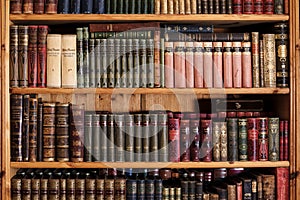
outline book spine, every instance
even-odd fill
[[[264,59],[264,83],[265,87],[276,87],[276,67],[275,40],[275,35],[273,34],[263,34],[263,39]]]
[[[170,0],[160,0],[160,13],[158,14],[168,14],[168,1]]]
[[[48,28],[47,24],[46,26],[39,25],[41,26],[38,26],[37,41],[37,83],[37,87],[46,87],[46,69],[47,63],[46,65],[47,58],[47,54],[46,56],[47,50],[47,44],[46,46],[48,32]]]
[[[41,200],[45,200],[48,199],[48,178],[46,178],[42,177],[40,183],[40,198]]]
[[[75,179],[71,178],[70,178],[66,180],[67,185],[66,189],[68,190],[66,191],[68,199],[73,199],[71,200],[75,199]]]
[[[22,14],[22,9],[23,1],[21,0],[12,0],[14,1],[10,1],[10,14]]]
[[[82,105],[77,105],[71,104],[69,114],[70,112],[70,160],[73,162],[81,162],[83,161],[84,153],[84,136],[85,132],[84,131],[84,106]]]
[[[247,118],[247,125],[248,143],[248,160],[251,161],[257,161],[258,159],[258,122],[257,118]]]
[[[22,182],[21,191],[22,195],[22,199],[26,200],[30,200],[31,198],[31,180],[28,176],[28,178],[26,177],[24,178],[23,178],[21,182]]]
[[[174,14],[179,14],[179,0],[173,0]]]
[[[98,14],[105,14],[105,0],[94,0],[93,5],[93,13]]]
[[[81,12],[84,14],[91,14],[93,11],[93,0],[84,0],[86,1],[81,1]]]
[[[264,47],[263,40],[259,40],[259,52],[260,68],[260,87],[265,87],[264,71]]]
[[[252,88],[252,73],[253,69],[251,60],[251,42],[242,42],[242,87],[245,88]]]
[[[280,167],[279,168],[275,168],[276,174],[276,198],[279,200],[288,200],[289,198],[289,186],[288,188],[289,182],[289,170],[288,168]]]
[[[238,140],[239,136],[238,137],[239,132],[238,125],[238,118],[227,118],[227,124],[228,142],[228,160],[231,161],[238,161],[239,159],[239,144]]]
[[[236,88],[241,88],[242,86],[242,46],[241,42],[234,42],[232,43],[233,45],[232,62],[233,74],[233,87]]]
[[[161,70],[159,69],[163,68],[164,65],[161,65],[160,47],[161,47],[160,35],[160,31],[159,30],[155,30],[154,33],[154,87],[162,87],[161,82],[164,78],[161,73]]]
[[[186,119],[180,121],[180,156],[180,161],[185,162],[189,162],[190,160],[190,125],[190,120],[184,120]]]
[[[121,68],[122,67],[121,62],[121,54],[120,56],[121,52],[120,50],[121,46],[121,42],[120,39],[115,39],[114,41],[115,45],[114,43],[115,49],[115,86],[116,88],[120,88],[121,86],[121,77],[122,73]]]
[[[127,70],[128,68],[127,75],[127,86],[128,88],[132,88],[133,86],[133,75],[134,71],[133,68],[134,70],[133,57],[133,43],[132,39],[127,39],[127,51],[126,49],[127,55],[126,53],[127,61]]]
[[[269,160],[268,139],[268,119],[264,117],[265,118],[258,118],[258,160],[261,161],[267,161]]]
[[[233,62],[232,55],[232,42],[223,42],[223,49],[224,47],[223,53],[223,57],[224,63],[223,61],[224,71],[224,87],[227,88],[232,88],[233,86],[233,70],[232,66]]]
[[[253,32],[251,33],[252,37],[251,49],[252,55],[252,73],[253,87],[255,88],[259,88],[260,86],[260,78],[259,71],[260,66],[259,59],[259,33],[257,32]],[[244,75],[244,72],[243,73]]]
[[[101,39],[100,50],[101,54],[100,58],[102,66],[101,69],[101,78],[100,83],[101,81],[101,87],[103,88],[107,88],[108,86],[108,63],[107,54],[108,56],[107,47],[107,39]]]
[[[167,0],[167,13],[165,14],[174,14],[174,1],[172,0]]]
[[[37,161],[42,161],[43,159],[43,105],[42,98],[38,98],[38,102],[37,117]]]
[[[28,87],[28,51],[29,33],[28,26],[24,26],[20,25],[19,28],[19,51],[18,59],[19,73],[19,86],[22,87]]]
[[[80,14],[81,12],[80,13],[81,7],[81,5],[80,0],[72,0],[71,2],[70,9],[70,13],[75,14]]]
[[[143,135],[142,140],[142,151],[143,155],[142,157],[142,161],[149,162],[150,138],[150,115],[148,114],[143,114],[142,117],[142,131]]]
[[[140,67],[140,87],[145,88],[147,85],[147,69],[148,67],[146,63],[147,63],[147,52],[146,39],[139,39],[139,53],[140,61],[139,65]]]
[[[155,0],[147,0],[149,1],[148,10],[149,14],[155,14]]]
[[[115,161],[115,147],[114,142],[115,144],[114,129],[114,116],[113,114],[109,114],[107,117],[107,161]]]
[[[200,151],[200,159],[205,162],[209,162],[212,161],[212,150],[213,146],[212,141],[212,120],[210,119],[201,119],[201,141],[202,145]]]
[[[133,87],[135,88],[139,88],[140,86],[140,56],[139,49],[140,47],[139,42],[140,44],[139,39],[133,39],[133,46],[132,44],[133,50],[133,81]]]
[[[243,12],[243,1],[241,0],[234,0],[232,1],[233,9],[233,14],[242,14]]]
[[[208,0],[208,14],[214,14],[214,0]]]
[[[280,155],[279,148],[279,118],[269,118],[268,134],[269,136],[269,160],[272,161],[279,161],[279,153]]]
[[[220,160],[223,161],[227,161],[228,159],[228,137],[227,126],[227,122],[220,122],[220,129],[221,133],[220,138]]]
[[[165,59],[164,57],[165,63],[164,62],[165,67],[165,84],[166,88],[174,88],[174,53],[173,42],[165,42],[164,47],[165,45]]]
[[[222,50],[222,42],[213,42],[213,72],[214,80],[213,78],[214,88],[222,88],[223,86],[223,67]]]
[[[204,52],[203,61],[205,67],[204,68],[204,87],[207,88],[212,88],[213,86],[213,69],[212,48],[213,43],[211,42],[204,42],[203,44],[204,48]]]
[[[191,0],[185,0],[185,14],[191,14]]]
[[[19,76],[18,57],[18,46],[19,42],[18,35],[18,26],[16,25],[11,25],[10,28],[10,57],[9,61],[10,69],[10,87],[18,87],[19,85]],[[12,5],[12,2],[11,3]]]
[[[168,128],[169,152],[169,161],[174,162],[179,162],[180,160],[180,124],[179,119],[175,118],[169,118],[168,123]]]
[[[155,180],[150,179],[146,179],[148,180],[145,180],[145,189],[146,187],[145,194],[145,199],[155,199]]]
[[[105,179],[104,182],[104,187],[105,199],[114,199],[114,192],[115,194],[114,187],[115,189],[114,185],[115,181],[114,179]]]
[[[121,70],[120,73],[120,87],[122,88],[126,88],[127,86],[127,65],[126,48],[127,48],[126,45],[127,39],[120,39],[120,70]]]
[[[77,80],[77,87],[79,88],[83,88],[84,86],[84,80],[83,63],[83,28],[78,28],[76,29],[77,47]]]
[[[239,118],[238,121],[239,131],[238,129],[239,135],[239,160],[242,161],[247,161],[248,159],[248,153],[247,155],[248,149],[248,145],[247,140],[248,136],[247,129],[247,119],[241,118]]]
[[[30,115],[29,100],[30,96],[25,94],[24,96],[23,94],[23,118],[22,131],[21,136],[22,134],[22,154],[23,162],[28,162],[29,160],[29,124]]]
[[[147,78],[147,87],[149,88],[153,88],[154,86],[154,75],[155,71],[154,54],[154,40],[152,39],[148,39],[146,40],[147,54],[147,70],[146,74]]]
[[[58,199],[59,197],[59,188],[60,184],[59,183],[59,179],[54,178],[50,178],[48,182],[48,192],[49,190],[48,197],[50,199]]]
[[[179,0],[179,14],[185,14],[185,0]]]
[[[286,120],[284,120],[284,157],[283,155],[284,160],[288,161],[289,159],[289,122]]]
[[[48,34],[47,39],[47,87],[51,87],[60,88],[61,86],[61,35],[59,34]]]
[[[101,160],[101,154],[100,150],[101,146],[100,142],[101,142],[100,138],[102,133],[100,131],[100,114],[92,114],[92,160],[96,162]]]
[[[111,0],[106,0],[105,3],[105,10],[106,14],[111,14]],[[131,14],[133,14],[132,12]],[[134,9],[134,6],[133,7]]]
[[[61,51],[62,58],[61,62],[62,68],[62,87],[65,88],[76,88],[77,86],[77,72],[76,65],[77,67],[76,56],[77,55],[76,48],[76,35],[62,35],[62,53]]]
[[[219,2],[220,6],[219,4],[220,10],[220,14],[226,14],[227,12],[226,6],[227,8],[226,0],[220,0]]]
[[[204,84],[204,57],[203,59],[204,53],[203,42],[194,42],[194,72],[195,88],[203,88]]]
[[[85,199],[85,179],[80,178],[76,178],[78,179],[75,179],[75,195],[76,199]]]
[[[185,68],[186,74],[185,72],[186,86],[188,88],[194,88],[194,42],[185,42],[185,49],[186,47],[185,56]]]
[[[213,122],[213,132],[212,130],[213,134],[213,160],[216,161],[221,161],[221,141],[220,143],[221,137],[221,131],[220,122]]]
[[[58,13],[61,14],[66,14],[70,13],[70,9],[69,11],[70,5],[69,6],[70,2],[69,0],[59,0],[58,3]]]
[[[92,160],[92,139],[93,133],[92,114],[88,113],[85,113],[84,120],[84,161],[87,162],[91,162]]]
[[[158,135],[159,139],[158,147],[159,151],[159,161],[162,162],[167,162],[169,161],[168,144],[168,119],[167,114],[159,114],[158,117],[158,121],[159,131]]]
[[[48,14],[56,14],[57,12],[57,1],[55,0],[45,0],[45,13]]]
[[[125,200],[126,198],[126,179],[120,178],[118,179],[116,179],[115,182],[114,186],[115,194],[115,199]]]
[[[28,28],[29,33],[28,52],[28,86],[31,87],[36,87],[37,85],[37,40],[38,26],[34,26],[30,25]]]
[[[175,72],[174,76],[175,88],[186,88],[186,80],[185,76],[186,72],[185,59],[185,43],[183,42],[174,42],[174,70],[175,68],[174,74]]]
[[[158,154],[158,135],[159,131],[158,122],[158,114],[150,114],[150,120],[149,124],[150,132],[149,139],[150,137],[149,146],[149,153],[150,151],[149,160],[151,162],[157,162],[159,161]]]
[[[288,15],[289,13],[289,1],[288,0],[284,0],[284,14]]]
[[[264,3],[264,14],[274,14],[274,0],[265,0]]]
[[[85,181],[85,188],[86,192],[85,197],[86,200],[94,200],[96,197],[96,179],[92,178],[87,178]]]
[[[191,14],[197,14],[197,0],[191,0]]]
[[[14,94],[10,96],[10,100],[11,108],[10,106],[11,120],[11,161],[19,162],[23,161],[22,154],[22,140],[23,114],[23,95]]]
[[[24,0],[22,5],[23,7],[23,14],[33,14],[33,0]]]
[[[133,162],[134,160],[134,115],[130,114],[129,114],[125,116],[125,129],[126,133],[125,142],[125,158],[126,162]]]
[[[100,114],[100,148],[100,161],[105,162],[107,161],[107,142],[108,142],[106,137],[107,135],[107,114]]]
[[[251,200],[252,198],[252,179],[244,177],[240,178],[242,179],[242,195],[244,200]]]
[[[83,63],[83,69],[84,87],[87,88],[89,87],[90,83],[89,74],[90,76],[89,71],[90,60],[89,53],[89,36],[88,27],[83,27],[83,33],[82,31],[83,36],[83,40],[82,38],[83,44],[83,55],[82,59]]]
[[[212,13],[216,14],[219,14],[220,12],[220,0],[213,0],[214,12]]]
[[[142,14],[142,0],[135,0],[136,2],[135,10],[135,14]]]
[[[31,198],[34,199],[39,199],[40,197],[40,179],[34,178],[32,179],[31,180],[31,191],[32,189],[31,194]]]
[[[101,63],[100,56],[101,58],[101,53],[100,49],[101,41],[100,39],[95,39],[95,86],[96,88],[100,88],[101,86]]]
[[[96,179],[96,199],[99,200],[103,200],[105,195],[104,192],[104,179]]]
[[[33,98],[29,98],[29,161],[32,162],[36,162],[37,160],[37,122],[37,118],[38,112],[37,114],[38,108],[38,101],[36,97],[31,97]]]
[[[131,200],[133,200],[137,198],[137,181],[132,179],[127,179],[126,184],[126,199]]]
[[[202,10],[202,14],[208,14],[208,0],[201,0]]]
[[[275,183],[275,176],[273,175],[262,175],[263,191],[263,198],[266,199],[276,199],[276,195],[275,188],[276,190]]]
[[[115,131],[114,135],[115,139],[115,146],[116,144],[115,151],[115,161],[118,162],[124,162],[125,160],[125,151],[124,153],[125,141],[124,132],[123,132],[125,129],[125,120],[124,115],[118,114],[119,115],[115,115]]]
[[[285,140],[284,136],[285,138],[284,131],[284,121],[282,120],[280,120],[279,125],[279,160],[282,161],[284,160],[284,138]]]
[[[51,162],[55,161],[55,110],[56,104],[54,103],[44,103],[43,106],[43,161],[47,162]]]
[[[95,59],[96,61],[95,54],[95,39],[89,39],[89,87],[91,88],[95,88],[96,86],[96,63]]]
[[[60,162],[68,162],[69,160],[69,140],[69,104],[67,103],[60,103],[56,105],[56,153],[56,160]]]
[[[264,10],[264,1],[262,0],[254,0],[254,14],[263,14]]]
[[[193,119],[191,120],[190,121],[190,130],[191,138],[190,136],[191,142],[190,153],[191,161],[195,162],[199,162],[200,160],[199,156],[200,146],[200,133],[199,120]]]
[[[161,0],[155,0],[155,7],[154,5],[155,9],[154,13],[157,14],[161,14]]]
[[[134,131],[134,145],[135,161],[139,162],[142,161],[142,114],[135,114],[134,117],[135,128]]]
[[[243,14],[253,14],[254,9],[254,5],[252,4],[254,4],[253,0],[244,0],[243,3]]]

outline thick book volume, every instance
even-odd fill
[[[269,157],[268,144],[268,129],[269,131],[268,122],[268,118],[262,117],[264,118],[258,118],[258,160],[261,161],[268,161]]]
[[[22,156],[22,140],[23,114],[23,96],[18,94],[14,94],[10,96],[10,100],[11,108],[10,106],[11,124],[11,161],[19,162],[23,161]]]
[[[164,43],[165,49],[165,56],[164,60],[165,60],[164,64],[165,68],[165,87],[168,88],[174,88],[174,53],[173,42],[166,42]]]
[[[135,128],[134,133],[134,145],[135,161],[139,161],[138,162],[142,161],[142,128],[142,114],[135,114],[134,117]]]
[[[263,14],[264,10],[263,9],[264,1],[262,0],[254,0],[254,14]]]
[[[61,14],[66,14],[70,13],[70,1],[68,0],[58,0],[58,13]]]
[[[185,62],[185,43],[183,42],[174,42],[174,74],[175,88],[185,88],[186,86],[186,80],[185,75],[186,71]]]
[[[243,1],[241,0],[232,0],[233,12],[233,14],[242,14],[243,12]]]
[[[247,121],[247,125],[248,143],[248,160],[251,161],[258,161],[258,119],[256,118],[248,118]]]
[[[144,88],[147,87],[147,69],[148,67],[146,63],[147,63],[147,51],[146,40],[144,39],[140,39],[139,42],[139,46],[140,66],[140,87]],[[116,62],[118,58],[117,55],[117,50],[116,52]],[[117,72],[117,65],[115,66],[116,70],[116,74]],[[117,86],[118,85],[114,86],[117,87]],[[116,49],[116,46],[115,47]],[[116,81],[117,83],[117,80]]]
[[[37,150],[37,118],[38,112],[37,114],[38,108],[38,99],[34,96],[29,98],[29,161],[32,162],[36,162],[38,153]]]
[[[22,87],[28,87],[28,43],[29,39],[28,30],[28,26],[26,26],[20,25],[19,28],[18,32],[19,34],[19,50],[18,61],[19,71],[18,69],[19,75],[19,86]]]
[[[180,122],[180,161],[185,162],[191,161],[190,160],[190,120],[182,119]]]
[[[62,38],[60,34],[48,34],[47,39],[47,87],[61,88],[61,39]]]
[[[197,88],[203,88],[204,80],[204,67],[203,58],[204,54],[203,42],[194,42],[194,78],[195,82],[194,87]]]
[[[164,77],[163,77],[160,69],[162,68],[163,70],[164,66],[165,65],[161,65],[160,49],[163,44],[161,44],[161,39],[160,34],[161,34],[159,30],[155,30],[154,33],[154,87],[160,87],[162,86],[161,82],[163,81]],[[152,27],[157,27],[154,25],[152,25]]]
[[[224,77],[224,87],[227,88],[232,88],[233,86],[233,70],[232,50],[232,42],[223,42],[223,49],[224,47],[223,54],[223,59]]]
[[[243,3],[243,14],[253,14],[254,7],[253,3],[254,4],[253,0],[244,0]]]
[[[33,14],[33,0],[23,0],[23,14]]]
[[[38,47],[37,56],[37,87],[46,87],[46,74],[47,62],[46,64],[47,58],[47,43],[46,45],[47,40],[48,30],[48,26],[46,25],[39,25],[38,28],[38,34],[37,43]]]
[[[140,48],[139,42],[140,44],[139,39],[132,39],[133,57],[133,63],[132,67],[133,73],[133,87],[135,88],[139,88],[140,86],[140,55],[139,51],[141,47]],[[113,70],[114,65],[109,65],[108,70],[108,74],[110,74],[110,71]],[[109,85],[107,86],[111,87],[113,86]],[[107,78],[110,80],[110,77]],[[112,82],[110,81],[109,81],[110,83]],[[109,42],[108,45],[109,47]],[[111,56],[113,56],[112,54]]]
[[[43,148],[44,146],[43,153],[43,161],[48,162],[55,161],[55,115],[55,110],[56,104],[54,103],[44,103],[43,106]]]
[[[186,83],[186,87],[189,88],[194,88],[194,47],[193,43],[195,42],[186,42],[185,45],[186,50],[185,51],[185,64],[186,70],[185,68],[186,74],[185,72]]]
[[[79,88],[83,88],[84,86],[84,77],[83,60],[83,28],[78,28],[76,29],[77,47],[77,57],[77,87]]]
[[[81,12],[84,14],[91,14],[93,11],[93,0],[84,0],[86,1],[81,1]]]
[[[37,53],[37,49],[38,31],[38,26],[30,25],[28,29],[29,29],[29,33],[28,52],[28,86],[31,87],[37,87],[37,64],[38,60]]]
[[[153,114],[155,113],[149,115],[150,119],[150,120],[149,124],[150,132],[149,138],[150,136],[149,147],[149,153],[150,151],[149,159],[150,161],[157,162],[159,161],[158,152],[158,140],[159,140],[158,136],[159,132],[158,121],[158,114]]]
[[[83,64],[82,66],[83,72],[83,77],[84,87],[87,88],[88,88],[90,84],[89,75],[90,75],[89,72],[90,59],[89,58],[89,36],[88,27],[83,27],[82,35],[83,47],[82,45],[83,52],[82,50],[83,54],[82,60]]]
[[[154,8],[155,6],[154,14],[161,14],[161,0],[155,0],[155,5]]]
[[[162,162],[167,162],[169,161],[168,144],[168,118],[167,114],[158,114],[158,119],[159,133],[159,141],[158,145],[159,153],[159,161]]]
[[[100,141],[101,143],[100,136],[101,138],[100,125],[100,114],[92,114],[92,132],[93,130],[92,137],[92,161],[99,162],[101,159],[100,150],[101,146]]]
[[[142,153],[143,153],[142,157],[142,161],[149,162],[149,158],[150,140],[150,115],[145,113],[146,114],[142,114],[142,135],[143,133],[142,140]]]
[[[283,160],[284,160],[288,161],[289,159],[289,122],[286,120],[284,120],[284,149]]]
[[[259,52],[260,68],[260,87],[265,87],[264,69],[264,44],[262,39],[260,39],[259,42]]]
[[[107,133],[107,114],[100,114],[100,161],[106,162],[107,160],[107,141],[106,137]]]
[[[124,115],[120,114],[116,115],[115,116],[115,135],[114,133],[115,141],[115,146],[116,144],[115,151],[115,161],[118,162],[124,162],[125,160],[125,151],[124,153],[125,141],[124,133],[125,127],[125,120]]]
[[[264,3],[264,14],[274,14],[274,0],[265,0]]]
[[[57,0],[45,0],[45,13],[48,14],[56,14],[57,12],[57,5],[58,7],[57,2]]]
[[[42,161],[43,159],[43,105],[42,98],[38,98],[38,102],[37,117],[37,161]]]
[[[26,94],[24,95],[23,96],[23,118],[22,135],[22,150],[23,162],[28,162],[29,160],[29,125],[30,113],[30,107],[29,103],[30,95]],[[34,121],[34,118],[33,119]]]
[[[60,162],[68,162],[69,160],[69,133],[69,104],[67,103],[60,103],[56,105],[56,125],[55,129],[56,141],[56,160]]]
[[[128,162],[133,162],[134,160],[134,115],[130,114],[129,114],[125,116],[125,134],[126,132],[125,140],[125,161]]]
[[[212,130],[213,134],[213,160],[216,161],[221,161],[221,152],[220,148],[221,144],[220,140],[221,138],[221,132],[220,123],[218,122],[213,122],[213,132]]]
[[[180,123],[179,119],[175,118],[169,118],[168,123],[169,147],[169,161],[174,162],[179,162],[180,160]]]
[[[248,145],[247,140],[248,142],[247,125],[247,119],[241,118],[238,119],[239,135],[239,160],[243,161],[247,161],[248,159]]]
[[[115,147],[114,143],[115,139],[114,134],[114,115],[112,114],[108,114],[107,117],[107,160],[108,162],[112,162],[115,161]]]
[[[242,46],[241,42],[233,42],[233,49],[232,58],[233,76],[233,87],[236,88],[241,88],[242,86]]]
[[[214,88],[222,88],[223,86],[223,67],[222,50],[222,42],[213,42],[213,73],[214,77],[213,81],[214,85]]]
[[[264,174],[262,176],[263,189],[262,187],[263,191],[263,199],[276,199],[276,194],[275,189],[276,191],[275,182],[275,177],[274,175]]]
[[[289,198],[289,168],[286,168],[280,167],[278,168],[274,168],[275,173],[276,177],[276,198],[279,200],[288,200]]]
[[[23,3],[22,5],[23,1],[21,0],[11,0],[10,3],[10,14],[22,14],[22,7]]]
[[[280,155],[279,148],[280,144],[279,143],[279,118],[269,118],[268,132],[269,138],[269,160],[272,161],[279,161],[279,153]]]
[[[11,25],[10,28],[10,56],[9,63],[10,67],[9,72],[10,70],[10,87],[18,87],[19,85],[19,75],[18,56],[18,49],[19,45],[18,30],[18,26],[16,25]],[[12,5],[12,2],[11,3]]]
[[[264,60],[264,83],[265,87],[271,87],[269,88],[276,87],[276,54],[275,49],[276,51],[275,44],[275,34],[263,34],[263,40]]]
[[[207,88],[212,88],[213,86],[213,58],[212,53],[213,55],[212,49],[213,51],[212,47],[213,43],[211,42],[204,42],[203,44],[204,48],[204,52],[203,61],[205,67],[204,68],[204,87]]]
[[[75,14],[80,14],[81,5],[80,1],[81,2],[80,0],[72,0],[71,2],[70,9],[70,13]]]
[[[93,132],[92,115],[91,113],[85,113],[84,118],[84,161],[87,162],[91,162],[92,160],[92,148]]]
[[[259,73],[260,73],[259,69],[260,65],[259,61],[259,33],[257,32],[253,32],[251,33],[252,37],[251,49],[252,57],[252,75],[253,87],[255,88],[259,88],[260,86],[260,77]]]
[[[231,161],[238,161],[239,159],[239,140],[238,142],[239,137],[239,133],[238,118],[227,118],[227,125],[228,143],[228,160]]]
[[[274,13],[277,14],[284,14],[284,0],[274,0]]]
[[[104,14],[105,12],[105,0],[94,0],[93,5],[93,13],[98,14]]]
[[[199,155],[200,147],[200,127],[199,120],[197,119],[191,119],[190,122],[190,132],[191,130],[190,137],[191,141],[190,152],[191,161],[196,162],[200,161]]]
[[[199,156],[200,154],[200,159],[203,161],[208,162],[212,161],[212,150],[213,146],[212,141],[212,120],[210,119],[201,119],[201,134],[202,132],[201,141],[202,144]]]
[[[242,87],[245,88],[252,88],[252,70],[251,53],[251,42],[242,42]]]
[[[62,47],[60,48],[62,49],[61,53],[62,57],[61,61],[62,71],[62,87],[65,88],[76,88],[77,86],[77,61],[76,54],[77,56],[76,47],[76,35],[62,35],[61,42]]]
[[[146,73],[147,79],[147,87],[149,88],[153,88],[154,86],[154,75],[155,71],[154,54],[154,40],[152,39],[148,39],[146,40],[147,54],[147,69]]]
[[[71,104],[69,114],[70,112],[70,160],[73,162],[81,162],[83,161],[84,153],[84,105],[77,105]]]
[[[43,0],[34,0],[34,14],[44,14],[45,10],[45,1]]]

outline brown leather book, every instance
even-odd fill
[[[68,162],[69,160],[69,111],[69,103],[58,103],[56,106],[56,125],[55,129],[56,141],[56,160],[60,162]]]
[[[204,66],[203,59],[204,53],[203,42],[194,42],[194,78],[195,82],[194,87],[197,88],[203,88],[204,82]]]
[[[207,88],[212,88],[213,86],[213,58],[212,54],[213,43],[211,42],[203,42],[204,50],[203,62],[205,67],[204,68],[204,87]]]
[[[165,59],[164,57],[165,63],[164,62],[165,67],[165,87],[168,88],[174,88],[175,84],[174,86],[174,46],[173,42],[166,42],[164,43],[165,49]]]
[[[191,0],[191,14],[197,14],[197,0]]]
[[[233,86],[233,77],[232,54],[232,42],[223,42],[223,49],[224,47],[223,54],[223,58],[224,76],[224,87],[227,88],[232,88]]]
[[[19,85],[19,76],[18,57],[18,45],[19,41],[18,36],[18,26],[16,25],[11,25],[10,28],[10,57],[9,61],[10,67],[10,87],[18,87]]]
[[[28,162],[29,160],[29,128],[30,124],[29,126],[30,113],[30,107],[29,103],[30,95],[26,94],[24,95],[23,96],[23,114],[22,139],[22,148],[23,162]],[[31,121],[35,120],[34,119],[34,115],[33,114],[33,118]]]
[[[174,2],[173,1],[174,10],[174,14],[179,14],[179,0],[173,0]]]
[[[22,12],[22,0],[11,0],[10,3],[10,14],[21,14]]]
[[[185,14],[191,14],[191,0],[185,0]]]
[[[233,55],[232,59],[233,73],[233,79],[232,77],[233,83],[233,87],[236,88],[241,88],[242,86],[242,55],[241,42],[233,42]]]
[[[174,79],[175,84],[175,88],[186,88],[186,82],[185,75],[186,71],[185,62],[185,43],[183,42],[174,42],[174,69],[175,69],[174,73],[175,81]]]
[[[168,129],[169,141],[169,161],[174,162],[179,162],[180,160],[180,124],[179,119],[173,118],[169,118],[168,124],[169,130]]]
[[[223,71],[222,46],[222,42],[213,42],[213,72],[214,80],[213,78],[214,88],[222,88],[223,86]]]
[[[45,13],[48,14],[56,14],[57,12],[57,6],[58,8],[57,0],[46,0],[45,3]]]
[[[55,108],[56,104],[54,103],[49,103],[51,102],[47,103],[44,103],[43,106],[43,148],[44,146],[43,153],[43,161],[48,162],[55,161]]]
[[[22,87],[28,87],[28,42],[29,38],[28,33],[28,26],[19,25],[19,53],[18,57],[19,61],[18,60],[19,71],[18,69],[19,75],[19,86]]]
[[[247,148],[248,155],[248,160],[251,161],[257,161],[258,159],[258,122],[257,118],[249,118],[247,119],[247,123],[248,143],[247,141],[248,149]]]
[[[264,60],[264,81],[265,87],[273,88],[276,87],[276,65],[275,38],[275,34],[263,34],[263,40]]]
[[[46,65],[47,58],[47,54],[46,56],[47,50],[47,44],[46,46],[48,31],[48,26],[46,25],[41,25],[39,26],[38,27],[38,35],[37,42],[38,46],[37,59],[37,86],[40,87],[46,87],[46,69],[47,63]]]
[[[167,0],[167,14],[174,14],[174,1],[172,0]],[[162,14],[164,14],[163,12]]]
[[[185,14],[185,0],[179,0],[179,14]]]
[[[161,12],[161,8],[160,3],[161,5],[161,0],[155,0],[155,14],[160,14]]]
[[[252,37],[251,47],[252,59],[252,73],[253,87],[255,88],[259,88],[260,86],[260,80],[259,69],[260,65],[259,60],[259,32],[253,32],[251,33]],[[243,63],[244,65],[244,61],[243,59]]]
[[[38,112],[37,114],[38,108],[38,100],[36,96],[32,96],[29,100],[29,161],[34,162],[38,161],[37,160],[37,153],[38,155],[37,148],[37,118]]]
[[[275,180],[275,176],[273,175],[267,174],[263,174],[262,177],[262,185],[263,195],[263,199],[276,199],[276,191]]]
[[[252,61],[251,54],[251,42],[242,42],[242,87],[245,88],[252,88],[252,73],[253,69],[251,59]]]
[[[34,25],[30,25],[29,28],[29,33],[28,52],[28,86],[31,87],[37,87],[37,72],[38,74],[37,67],[38,62],[37,49],[38,31],[38,26]]]
[[[44,14],[45,10],[45,0],[34,0],[34,13],[37,14]]]
[[[161,14],[168,14],[168,0],[161,0],[160,3],[161,3],[160,8],[161,8],[160,13]]]
[[[220,152],[221,145],[221,141],[220,143],[221,137],[221,130],[220,123],[218,122],[213,122],[213,127],[212,125],[213,131],[212,129],[213,134],[213,138],[212,136],[213,142],[212,140],[213,144],[213,160],[216,161],[221,161],[221,150]]]
[[[185,49],[186,47],[185,56],[185,68],[186,74],[185,72],[186,80],[186,87],[189,88],[194,88],[194,42],[185,42]]]
[[[23,13],[26,14],[33,14],[33,0],[23,0]]]

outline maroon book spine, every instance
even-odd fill
[[[233,0],[233,14],[242,14],[243,8],[243,1],[241,0]]]
[[[183,162],[189,162],[190,160],[190,121],[185,119],[180,121],[180,156],[181,156],[180,160]]]
[[[264,118],[266,117],[262,118],[258,118],[258,139],[259,137],[258,146],[258,160],[261,161],[267,161],[268,159],[268,152],[269,154],[268,147],[268,118]]]
[[[279,167],[280,168],[275,168],[276,176],[276,193],[277,191],[276,199],[279,200],[288,200],[289,198],[289,168]]]
[[[179,119],[173,118],[169,118],[168,124],[169,132],[168,131],[169,139],[169,161],[174,162],[179,162],[180,160],[180,124]]]
[[[34,0],[34,13],[37,14],[43,14],[45,10],[45,0]]]
[[[284,121],[282,120],[280,121],[279,130],[279,148],[280,146],[279,153],[279,160],[282,161],[284,160]]]
[[[232,77],[233,79],[232,59],[232,42],[223,42],[223,49],[224,47],[223,53],[224,77],[224,87],[227,88],[232,88],[233,86],[233,82]]]
[[[203,62],[205,67],[204,68],[204,87],[209,88],[211,88],[213,85],[213,66],[212,49],[212,42],[204,42],[204,53]]]
[[[283,160],[288,161],[289,159],[289,123],[286,119],[284,122],[284,151]]]
[[[258,159],[258,122],[257,118],[248,118],[247,120],[247,124],[248,142],[248,160],[251,161],[257,161]]]
[[[21,14],[22,12],[22,0],[11,0],[10,3],[10,14]]]
[[[165,69],[165,84],[166,88],[174,88],[174,55],[173,42],[165,42],[165,59],[164,57],[165,63],[164,61]]]
[[[212,150],[213,146],[212,141],[212,120],[210,119],[202,119],[201,122],[201,143],[202,143],[200,151],[200,159],[205,162],[209,162],[212,161]]]
[[[243,14],[253,14],[254,8],[254,4],[253,0],[243,0]]]
[[[254,14],[263,14],[264,10],[264,6],[262,5],[264,5],[264,1],[262,0],[254,0]]]
[[[47,63],[46,65],[47,57],[47,53],[46,55],[47,49],[47,45],[46,45],[48,30],[48,26],[42,26],[42,25],[38,27],[38,38],[37,43],[38,41],[37,64],[37,86],[40,87],[46,87],[46,69]]]
[[[274,0],[264,0],[264,14],[274,14]]]
[[[190,119],[190,124],[191,138],[192,142],[190,151],[191,161],[196,162],[200,161],[199,157],[200,139],[199,120],[197,119],[192,119],[191,121]]]
[[[241,42],[233,42],[233,54],[232,58],[233,72],[233,87],[236,88],[241,88],[242,86],[242,57],[241,46]]]
[[[29,28],[29,36],[28,55],[28,83],[29,87],[37,87],[37,63],[38,59],[37,54],[37,49],[38,31],[38,26],[32,25],[30,25]]]
[[[214,84],[214,88],[222,88],[223,86],[223,72],[222,67],[223,69],[222,49],[222,42],[213,42],[213,69],[214,81],[213,79]]]
[[[23,14],[33,14],[33,0],[23,0]]]
[[[195,84],[195,88],[203,88],[203,72],[204,68],[203,57],[204,48],[203,50],[203,42],[194,42],[194,72],[195,78],[194,76]]]
[[[57,0],[46,0],[45,3],[45,13],[48,14],[56,14],[57,12]]]

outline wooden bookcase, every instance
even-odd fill
[[[295,0],[290,0],[290,15],[224,15],[220,14],[216,15],[211,14],[193,15],[125,15],[118,14],[110,15],[83,14],[73,15],[69,14],[33,15],[9,15],[9,0],[1,0],[1,33],[0,37],[1,45],[1,66],[0,70],[1,74],[1,81],[0,85],[1,97],[1,114],[0,118],[1,138],[1,148],[2,152],[1,156],[2,186],[2,199],[10,199],[10,179],[19,168],[104,168],[108,167],[129,168],[157,168],[161,167],[178,168],[218,168],[223,167],[230,168],[289,167],[291,175],[290,188],[290,199],[300,199],[300,177],[295,176],[300,169],[300,137],[297,137],[300,130],[298,123],[300,115],[300,108],[297,101],[300,97],[299,81],[300,79],[299,63],[300,51],[299,1]],[[289,21],[290,61],[290,88],[277,88],[273,89],[265,88],[235,89],[160,89],[162,88],[146,89],[79,89],[19,88],[9,89],[9,24],[60,24],[100,22],[109,22],[107,21],[122,22],[147,21],[190,22],[204,22],[210,24],[228,24],[241,25],[258,24],[266,22],[272,22]],[[229,95],[256,95],[265,96],[274,103],[274,109],[282,116],[290,121],[290,161],[268,162],[204,162],[170,163],[140,162],[130,163],[126,162],[122,163],[77,163],[41,162],[37,163],[27,162],[10,162],[10,93],[20,94],[37,93],[46,100],[77,103],[96,102],[92,104],[87,104],[87,109],[91,109],[121,111],[137,111],[150,109],[158,105],[162,108],[174,111],[193,111],[195,108],[195,103],[198,99],[225,98]],[[124,106],[123,102],[127,102],[127,106]]]

